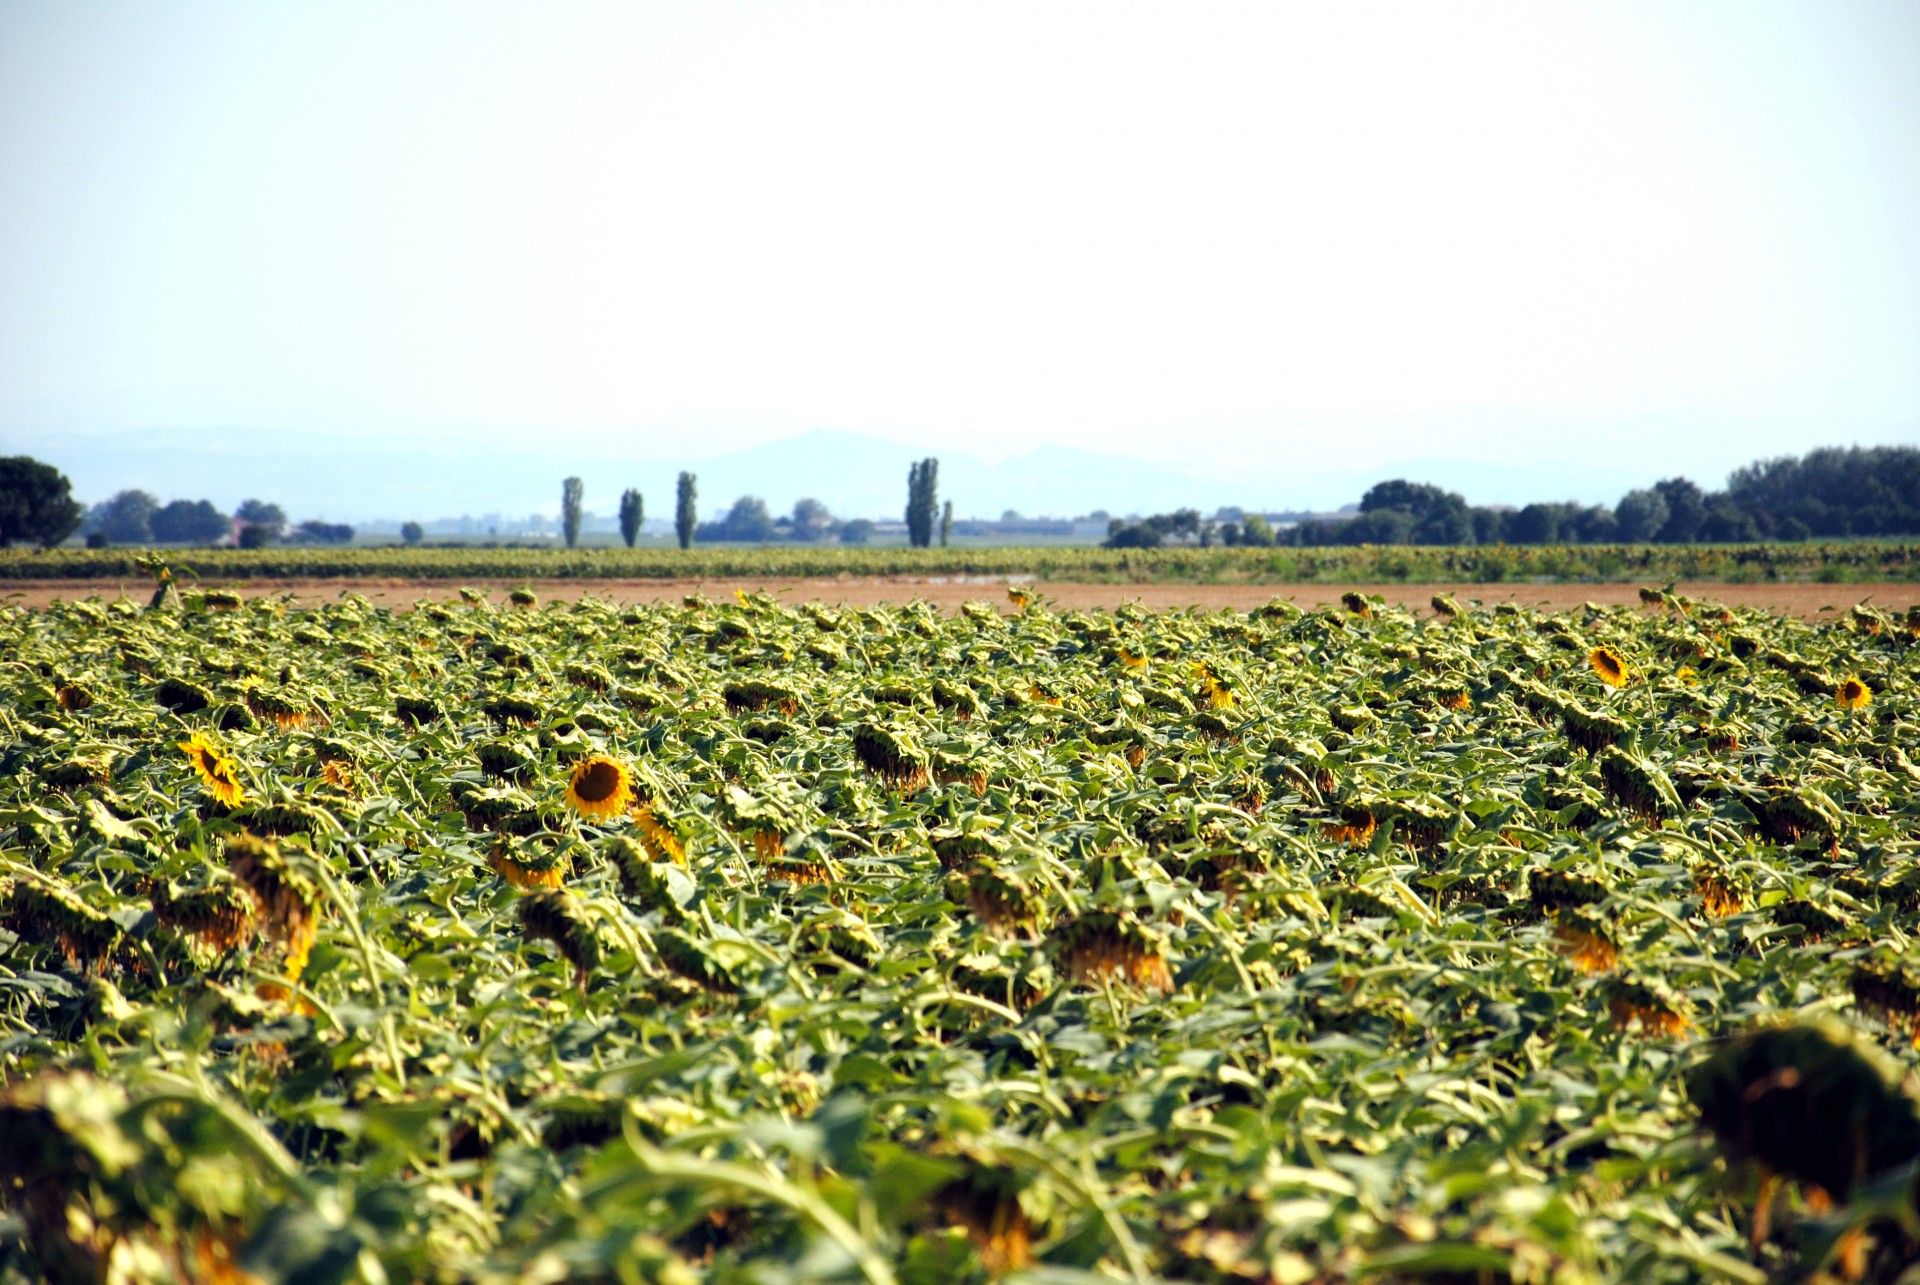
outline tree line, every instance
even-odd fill
[[[1708,492],[1681,476],[1626,493],[1615,506],[1538,502],[1515,508],[1470,505],[1459,493],[1402,478],[1370,487],[1353,513],[1310,519],[1277,528],[1264,514],[1225,509],[1210,519],[1191,508],[1110,524],[1107,548],[1155,547],[1168,542],[1258,546],[1684,543],[1920,535],[1920,447],[1821,448],[1802,456],[1758,461],[1734,471],[1721,491]],[[228,516],[206,499],[162,501],[144,490],[130,489],[83,509],[60,471],[28,456],[0,457],[0,546],[29,541],[52,548],[79,531],[90,545],[213,544],[230,538],[244,548],[288,540],[339,545],[354,539],[352,526],[314,520],[291,526],[279,505],[250,498]],[[790,514],[774,515],[761,497],[741,496],[717,520],[698,521],[696,475],[681,471],[676,482],[674,530],[681,549],[699,540],[752,543],[824,541],[864,544],[876,530],[870,519],[838,519],[819,499],[801,498]],[[938,496],[938,460],[930,457],[910,465],[904,518],[912,547],[948,546],[953,528],[953,505]],[[562,484],[562,533],[568,548],[576,547],[582,529],[584,484],[574,476]],[[619,526],[625,544],[633,548],[644,523],[644,496],[630,487],[620,497]],[[425,535],[418,522],[402,525],[402,540],[416,545]]]
[[[58,469],[30,457],[0,457],[0,547],[27,541],[51,548],[78,532],[90,548],[118,545],[210,545],[231,538],[241,547],[259,547],[286,539],[329,544],[349,543],[355,534],[351,526],[314,520],[291,526],[281,506],[256,499],[246,500],[229,516],[208,500],[175,499],[165,503],[142,489],[126,489],[88,508],[73,499],[69,480]]]
[[[1254,546],[1547,544],[1791,542],[1819,538],[1920,535],[1920,447],[1820,448],[1803,456],[1760,461],[1733,471],[1724,490],[1708,492],[1681,476],[1627,492],[1615,506],[1538,502],[1513,509],[1471,505],[1457,492],[1400,478],[1370,487],[1351,515],[1309,519],[1278,531],[1258,513],[1204,519],[1194,508],[1111,524],[1107,548],[1154,547],[1172,540]]]
[[[695,540],[750,543],[839,541],[848,544],[865,544],[873,536],[877,524],[865,518],[841,520],[824,503],[812,497],[801,497],[788,515],[773,515],[763,497],[741,495],[721,517],[704,523],[698,522],[696,474],[682,471],[676,483],[675,533],[681,549],[689,548]],[[910,465],[905,518],[912,547],[930,547],[936,534],[942,547],[949,545],[953,524],[952,500],[940,503],[937,493],[938,460],[931,457]],[[569,477],[562,484],[562,535],[568,548],[576,547],[583,520],[584,485],[578,477]],[[622,493],[618,521],[625,546],[634,548],[644,521],[644,495],[631,487]]]

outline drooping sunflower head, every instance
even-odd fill
[[[557,951],[574,969],[577,987],[584,993],[591,973],[600,961],[602,954],[599,940],[581,902],[561,888],[540,888],[529,892],[519,903],[518,912],[524,936],[530,941],[543,939],[553,944]]]
[[[571,870],[569,851],[555,845],[534,843],[503,835],[487,858],[487,864],[513,886],[520,889],[561,888]]]
[[[1053,946],[1066,973],[1081,985],[1098,986],[1104,981],[1123,981],[1148,990],[1169,991],[1173,989],[1173,977],[1158,942],[1136,923],[1110,912],[1100,911],[1087,914],[1059,926],[1052,935]]]
[[[321,903],[319,889],[301,867],[302,863],[271,841],[244,832],[226,840],[229,873],[254,897],[263,929],[285,947],[285,976],[296,980],[303,970],[315,939]]]
[[[936,1192],[929,1204],[948,1225],[961,1227],[973,1244],[989,1274],[996,1276],[1025,1266],[1031,1262],[1031,1227],[1018,1201],[1019,1181],[1012,1169],[991,1167],[969,1159],[967,1173]]]
[[[1695,870],[1695,888],[1702,901],[1702,912],[1710,918],[1720,918],[1739,913],[1745,907],[1745,898],[1740,888],[1719,872],[1702,865]]]
[[[1554,926],[1553,935],[1562,954],[1566,955],[1580,972],[1599,973],[1611,970],[1618,963],[1618,945],[1610,928],[1600,916],[1582,907],[1561,912]]]
[[[617,760],[600,754],[590,754],[575,764],[566,789],[566,802],[583,815],[594,818],[609,818],[625,812],[633,802],[632,779],[626,767]]]
[[[1341,807],[1339,820],[1325,823],[1323,829],[1329,839],[1356,847],[1366,847],[1373,839],[1378,827],[1378,819],[1372,808],[1365,804],[1355,802]]]
[[[902,729],[871,723],[864,723],[855,727],[852,737],[852,749],[864,768],[904,793],[913,793],[925,787],[929,779],[927,754],[914,738]]]
[[[1842,1024],[1829,1019],[1751,1031],[1723,1043],[1687,1074],[1687,1094],[1728,1159],[1757,1161],[1773,1173],[1821,1188],[1834,1200],[1845,1202],[1861,1184],[1908,1163],[1920,1149],[1920,1110],[1904,1082],[1904,1067]]]
[[[1631,672],[1624,658],[1612,646],[1600,645],[1590,651],[1587,658],[1590,665],[1603,682],[1612,687],[1622,687],[1630,680]]]
[[[1849,987],[1859,1008],[1885,1021],[1889,1026],[1906,1035],[1920,1048],[1920,990],[1909,971],[1899,967],[1882,968],[1857,966],[1849,979]]]
[[[1684,1000],[1665,987],[1657,983],[1622,977],[1604,987],[1609,1016],[1615,1027],[1624,1030],[1637,1021],[1643,1035],[1649,1037],[1671,1037],[1683,1033],[1690,1024]]]
[[[229,808],[238,807],[243,800],[244,795],[235,761],[205,733],[196,731],[185,741],[177,743],[177,747],[186,754],[195,772],[219,802]]]
[[[1871,689],[1859,678],[1851,676],[1838,683],[1835,693],[1835,703],[1841,709],[1851,711],[1862,709],[1871,703],[1872,697]]]

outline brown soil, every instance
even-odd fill
[[[1249,609],[1281,597],[1308,609],[1334,604],[1349,590],[1382,597],[1389,603],[1424,610],[1435,593],[1450,592],[1461,604],[1509,602],[1558,610],[1587,603],[1639,605],[1636,584],[1445,584],[1395,585],[1025,583],[1028,588],[1062,608],[1113,608],[1132,601],[1150,609]],[[615,603],[674,602],[694,593],[718,600],[761,589],[784,601],[862,606],[923,600],[949,610],[971,600],[1008,607],[1006,578],[901,577],[897,578],[666,580],[477,581],[495,603],[504,603],[509,588],[529,586],[544,600],[570,601],[586,596]],[[1920,584],[1895,582],[1833,585],[1810,583],[1723,584],[1686,582],[1675,590],[1696,599],[1811,618],[1869,600],[1885,608],[1902,608],[1920,601]],[[451,581],[359,580],[254,581],[233,585],[252,596],[285,596],[302,605],[326,602],[352,591],[380,605],[407,607],[421,601],[457,600],[458,586]],[[143,603],[152,593],[149,583],[88,581],[23,581],[0,585],[0,600],[41,608],[56,600],[127,597]]]

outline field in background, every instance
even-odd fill
[[[1071,583],[1154,584],[1382,584],[1555,582],[1653,584],[1681,581],[1745,584],[1806,581],[1833,583],[1920,581],[1920,543],[1837,542],[1796,544],[1702,545],[1251,548],[1120,550],[1064,546],[1012,548],[701,547],[680,549],[301,548],[173,550],[165,554],[178,576],[215,583],[266,580],[695,580],[862,577],[1023,577]],[[0,581],[91,580],[141,582],[140,550],[0,550]]]
[[[1279,598],[1311,611],[1339,604],[1344,593],[1355,592],[1427,616],[1435,594],[1449,594],[1461,603],[1561,610],[1587,605],[1638,606],[1640,585],[1628,582],[1373,584],[1346,582],[1323,584],[1040,582],[1024,576],[979,577],[963,576],[788,578],[762,576],[715,579],[415,580],[373,578],[252,582],[247,590],[286,604],[313,607],[356,596],[379,608],[405,610],[431,603],[458,603],[470,592],[501,606],[515,589],[533,593],[539,603],[590,601],[622,606],[647,603],[677,605],[688,599],[733,600],[741,593],[763,594],[788,605],[812,603],[855,608],[923,602],[950,613],[969,603],[984,603],[1010,613],[1009,588],[1018,587],[1063,610],[1118,610],[1130,604],[1157,611],[1233,609],[1252,612]],[[1738,584],[1681,581],[1673,590],[1687,599],[1813,620],[1864,602],[1899,611],[1920,602],[1920,586],[1910,582],[1858,582],[1778,581]],[[89,598],[145,601],[152,595],[146,581],[0,581],[0,600],[32,609]],[[190,582],[185,589],[191,599],[200,589]]]

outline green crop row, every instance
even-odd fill
[[[629,579],[878,576],[1029,576],[1063,582],[1407,583],[1537,581],[1595,582],[1920,581],[1920,544],[1860,542],[1819,544],[1427,547],[1411,546],[1308,549],[1198,548],[1119,550],[1088,548],[890,549],[734,547],[686,550],[414,548],[370,549],[298,548],[176,550],[166,554],[177,573],[211,582],[284,579],[391,578],[422,580],[517,579]],[[144,580],[139,553],[115,550],[12,550],[0,550],[0,579]]]

